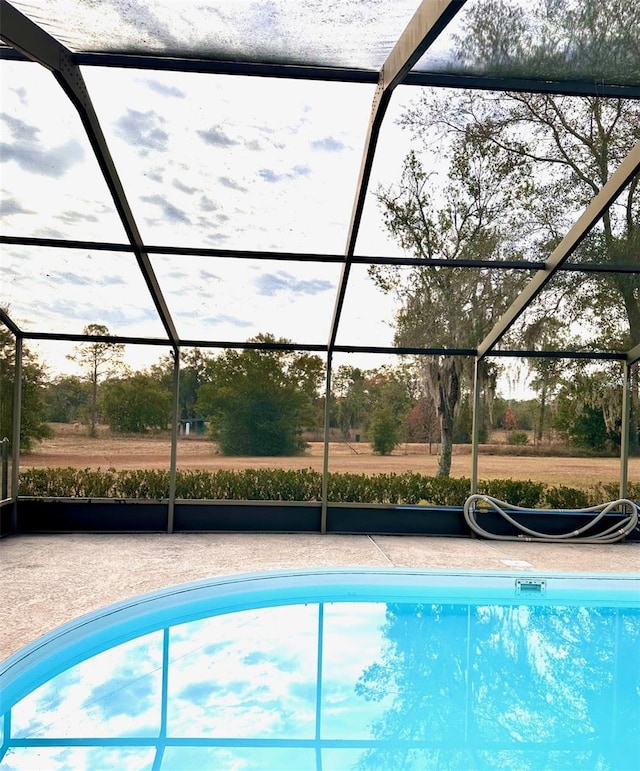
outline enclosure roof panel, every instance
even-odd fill
[[[418,6],[417,0],[396,0],[392,3],[375,0],[344,0],[329,2],[317,0],[302,3],[297,0],[224,0],[203,0],[179,3],[172,0],[107,0],[97,3],[68,0],[16,0],[14,6],[74,53],[112,53],[200,59],[379,69]]]
[[[285,77],[287,68],[291,77],[361,78],[372,82],[420,5],[419,0],[341,0],[300,2],[296,0],[205,0],[176,3],[172,0],[104,0],[98,3],[69,0],[12,0],[11,4],[70,51],[78,63],[109,63],[113,65],[176,69],[196,67],[230,69],[255,66],[255,74],[277,67]],[[516,88],[585,92],[620,87],[636,97],[640,82],[640,6],[574,0],[568,13],[563,5],[531,0],[457,0],[452,11],[456,15],[409,73],[406,83],[427,83],[449,78],[454,83],[471,79],[480,88],[484,82]],[[15,56],[11,49],[2,46],[0,56]],[[436,0],[430,0],[435,8],[443,4]],[[593,46],[594,30],[599,44]]]
[[[640,76],[640,4],[595,3],[590,0],[577,0],[569,4],[543,2],[539,0],[467,0],[463,8],[414,68],[415,72],[540,81],[577,81],[626,85],[638,85]]]

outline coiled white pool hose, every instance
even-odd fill
[[[571,541],[581,543],[614,543],[626,537],[638,525],[638,506],[630,500],[622,499],[583,509],[568,509],[538,510],[516,506],[482,494],[473,494],[466,499],[464,506],[464,517],[471,530],[482,537],[494,540],[517,540],[551,542]],[[594,514],[593,518],[581,528],[560,534],[548,534],[531,529],[516,520],[510,513],[545,513],[545,511],[555,514]],[[477,515],[484,513],[492,509],[499,514],[520,532],[516,535],[504,535],[494,534],[486,530],[477,523]],[[619,514],[622,519],[618,519],[614,524],[600,532],[590,535],[583,535],[601,521],[603,517],[611,512]]]

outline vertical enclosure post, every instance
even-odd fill
[[[168,517],[167,522],[167,531],[169,534],[173,533],[176,485],[177,450],[179,415],[179,387],[180,365],[180,350],[177,348],[173,350],[174,363],[173,372],[173,394],[171,424],[170,478],[169,483]]]
[[[330,415],[331,383],[332,357],[331,350],[327,352],[326,374],[325,406],[324,423],[323,469],[322,474],[321,509],[321,521],[320,530],[322,534],[326,533],[327,515],[328,482],[329,464]]]
[[[1,490],[0,499],[3,500],[9,498],[8,489],[8,473],[9,449],[10,443],[8,437],[4,437],[0,440],[1,452],[1,463],[2,467],[1,478]]]
[[[17,497],[19,493],[20,436],[21,432],[22,386],[23,342],[21,337],[16,337],[15,343],[13,410],[12,443],[12,461],[11,496],[14,500],[11,527],[13,532],[17,532]]]
[[[481,364],[481,360],[476,356],[474,368],[473,397],[472,426],[472,458],[471,481],[471,494],[476,494],[478,490],[478,447],[480,419],[480,382],[479,371]]]
[[[626,360],[623,364],[623,382],[622,405],[621,436],[620,477],[620,498],[627,498],[628,474],[628,466],[630,431],[630,411],[631,389],[631,366]]]

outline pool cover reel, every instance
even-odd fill
[[[630,500],[622,499],[583,509],[553,509],[549,510],[533,509],[516,506],[483,494],[473,494],[464,503],[464,517],[471,530],[482,537],[495,540],[518,540],[548,542],[570,541],[580,543],[615,543],[625,538],[638,524],[638,506]],[[556,534],[543,533],[524,526],[511,515],[519,512],[529,514],[535,513],[566,514],[593,514],[593,518],[584,526],[566,533]],[[502,535],[491,533],[479,525],[477,521],[478,515],[494,510],[519,531],[517,535]],[[612,513],[620,516],[613,525],[599,532],[587,535],[606,515]]]

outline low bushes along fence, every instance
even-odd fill
[[[235,471],[178,471],[176,475],[176,495],[177,499],[293,501],[319,501],[321,497],[322,474],[311,469],[301,470],[248,469]],[[26,470],[20,474],[20,496],[65,498],[70,497],[93,498],[165,499],[169,496],[169,475],[168,471],[148,470],[125,471],[92,469],[48,468]],[[415,505],[462,506],[469,494],[470,482],[467,478],[430,477],[415,473],[366,475],[331,473],[328,477],[328,500],[333,503],[375,503],[401,505]],[[617,485],[599,484],[587,490],[561,486],[552,486],[528,480],[495,479],[479,482],[479,491],[515,505],[534,508],[575,509],[598,504],[618,497]],[[640,484],[630,484],[629,497],[640,501]]]

